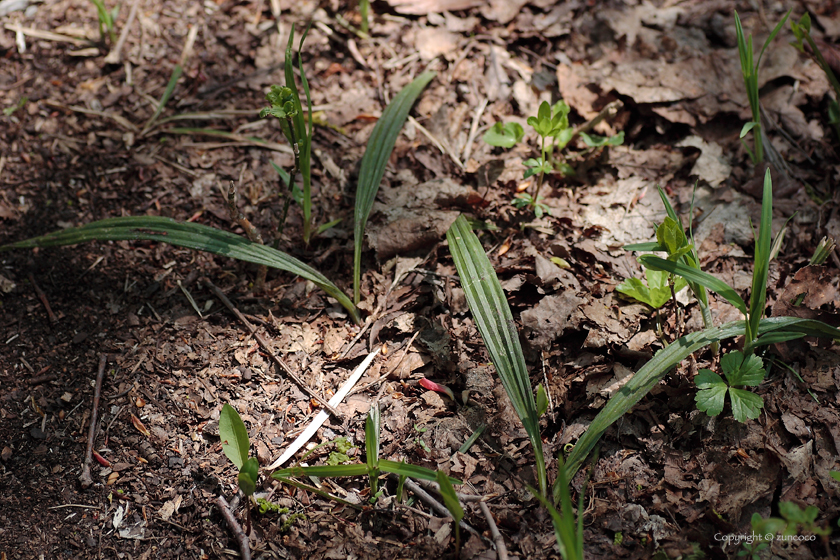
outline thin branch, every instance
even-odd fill
[[[107,354],[101,354],[100,357],[97,375],[95,385],[94,394],[86,452],[82,472],[79,478],[84,489],[89,488],[93,483],[90,472],[90,466],[92,462],[92,458],[93,446],[95,437],[99,403],[100,399],[102,383],[107,362]]]
[[[225,499],[220,493],[215,502],[223,516],[228,526],[233,533],[239,546],[242,560],[250,560],[251,556],[248,538],[235,518],[232,509]]]
[[[486,519],[494,542],[495,543],[498,560],[508,560],[508,557],[505,543],[503,538],[499,531],[497,526],[487,505],[483,500],[479,504],[480,508]]]

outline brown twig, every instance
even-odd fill
[[[101,354],[100,357],[94,392],[93,404],[90,419],[89,431],[84,463],[80,479],[82,487],[86,489],[93,484],[90,472],[90,467],[92,460],[92,454],[96,430],[96,426],[102,383],[107,362],[107,354]]]
[[[205,278],[201,280],[239,320],[245,326],[255,339],[263,350],[277,366],[285,372],[301,389],[318,402],[326,410],[339,420],[343,420],[342,415],[323,398],[310,388],[276,355],[262,336],[257,331],[257,330],[231,302],[222,291],[209,280]]]
[[[46,310],[49,319],[51,323],[55,323],[59,320],[57,318],[51,309],[45,293],[41,289],[35,281],[33,275],[29,274],[29,279],[37,295],[44,306]]]
[[[406,478],[404,482],[405,487],[412,491],[419,499],[428,505],[439,514],[445,516],[450,517],[451,515],[447,508],[435,499],[422,488],[410,479]],[[487,539],[475,529],[464,521],[460,521],[460,527],[482,539]]]
[[[498,560],[508,560],[508,557],[505,543],[503,538],[499,531],[497,526],[486,503],[482,500],[479,504],[480,508],[486,519],[494,542],[496,547],[497,556]]]
[[[27,382],[31,385],[38,385],[50,381],[57,379],[57,375],[53,373],[49,374],[45,374],[30,378]]]
[[[239,546],[242,560],[250,560],[251,556],[248,538],[235,518],[231,508],[223,496],[219,495],[216,500],[216,504],[230,529],[233,533]]]

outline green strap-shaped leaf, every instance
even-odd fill
[[[765,174],[763,189],[761,221],[755,248],[755,255],[752,287],[750,301],[750,312],[748,318],[749,329],[746,335],[746,343],[751,343],[757,335],[757,330],[760,319],[763,317],[766,299],[766,291],[772,241],[772,184],[770,170],[768,167]]]
[[[0,251],[17,248],[50,247],[69,245],[98,240],[151,240],[225,256],[286,271],[311,281],[346,308],[355,322],[360,323],[359,311],[342,291],[319,272],[295,258],[271,247],[254,243],[241,236],[197,223],[182,223],[168,218],[153,216],[111,218],[90,223],[80,227],[66,229],[0,247]]]
[[[358,303],[360,299],[361,254],[362,250],[364,230],[389,159],[400,131],[414,102],[426,86],[436,76],[435,72],[428,71],[423,73],[396,95],[383,112],[375,126],[368,141],[366,150],[362,159],[357,186],[354,219],[354,303]]]
[[[592,422],[588,429],[575,445],[566,462],[566,479],[571,480],[599,439],[610,426],[644,397],[666,374],[690,354],[713,343],[741,335],[745,332],[746,325],[745,321],[735,321],[724,325],[689,334],[679,339],[660,351],[635,374],[610,400]],[[789,317],[763,318],[758,327],[759,341],[768,333],[779,332],[798,332],[808,336],[814,336],[840,340],[840,330],[819,321]]]
[[[540,489],[545,495],[547,483],[537,409],[517,330],[507,300],[493,268],[481,244],[463,215],[457,218],[446,234],[449,246],[471,312],[504,388],[531,441],[535,454]]]

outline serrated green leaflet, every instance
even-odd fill
[[[725,398],[728,388],[722,377],[708,369],[702,369],[695,378],[695,383],[699,389],[695,397],[697,409],[704,412],[710,416],[715,416],[721,413],[725,404]]]
[[[362,159],[357,186],[354,214],[354,303],[358,303],[360,299],[361,256],[365,226],[369,216],[387,164],[400,131],[414,102],[426,86],[436,76],[435,72],[427,71],[418,77],[398,94],[394,98],[384,111],[375,126],[368,141],[366,150]]]
[[[754,355],[750,355],[745,357],[743,353],[736,351],[725,354],[721,359],[721,367],[730,385],[739,386],[756,386],[762,382],[766,374],[761,358]]]
[[[223,452],[240,471],[248,459],[249,451],[249,437],[246,428],[237,411],[228,404],[224,404],[220,413],[219,422],[219,430],[222,447]]]
[[[242,261],[264,265],[291,273],[311,281],[346,308],[355,322],[360,323],[359,312],[347,296],[323,275],[294,257],[268,246],[258,244],[238,235],[196,223],[185,223],[162,217],[143,216],[111,218],[90,223],[84,226],[59,231],[0,247],[0,251],[17,248],[50,247],[69,245],[98,240],[152,240],[226,256]]]
[[[764,404],[762,397],[744,389],[740,389],[729,387],[729,393],[732,407],[733,417],[739,422],[744,423],[749,419],[757,419]]]
[[[504,292],[479,240],[471,230],[465,216],[459,216],[447,232],[448,244],[471,312],[504,388],[530,439],[535,454],[538,480],[541,492],[545,495],[548,486],[539,428],[539,417],[517,330]]]

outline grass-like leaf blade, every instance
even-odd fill
[[[297,466],[281,469],[271,474],[272,478],[279,480],[285,478],[296,476],[335,477],[356,476],[367,475],[369,471],[367,464],[352,464],[348,465],[335,465]]]
[[[365,153],[362,159],[357,186],[354,215],[354,303],[358,303],[360,299],[361,254],[362,250],[364,230],[389,159],[400,131],[414,102],[426,86],[435,76],[436,72],[428,71],[423,73],[396,95],[383,112],[375,126],[368,141]]]
[[[642,255],[638,259],[644,266],[656,270],[663,270],[680,276],[684,278],[690,283],[695,283],[700,285],[719,294],[746,315],[748,312],[746,304],[737,292],[723,281],[710,274],[704,272],[679,262],[670,261],[653,255]]]
[[[746,335],[746,342],[751,343],[757,335],[758,325],[764,314],[772,238],[772,181],[769,167],[765,172],[762,202],[762,209],[759,230],[755,248],[755,257],[752,286],[750,301],[750,312],[748,318],[748,327]]]
[[[436,481],[436,471],[420,466],[384,459],[380,459],[379,463],[379,467],[381,471],[411,478],[423,480]],[[460,480],[450,477],[449,478],[452,484],[463,484]]]
[[[544,496],[547,489],[545,465],[539,429],[539,417],[517,330],[505,295],[494,270],[481,244],[463,215],[458,217],[447,232],[449,247],[471,312],[504,388],[531,441],[535,454],[539,487]]]
[[[90,223],[80,227],[70,228],[0,247],[0,251],[16,248],[49,247],[69,245],[98,240],[149,240],[163,242],[178,246],[204,251],[286,271],[311,281],[346,308],[355,322],[360,323],[359,312],[347,296],[329,280],[316,270],[295,258],[271,247],[254,243],[241,236],[197,223],[178,222],[169,218],[153,216],[111,218]]]

